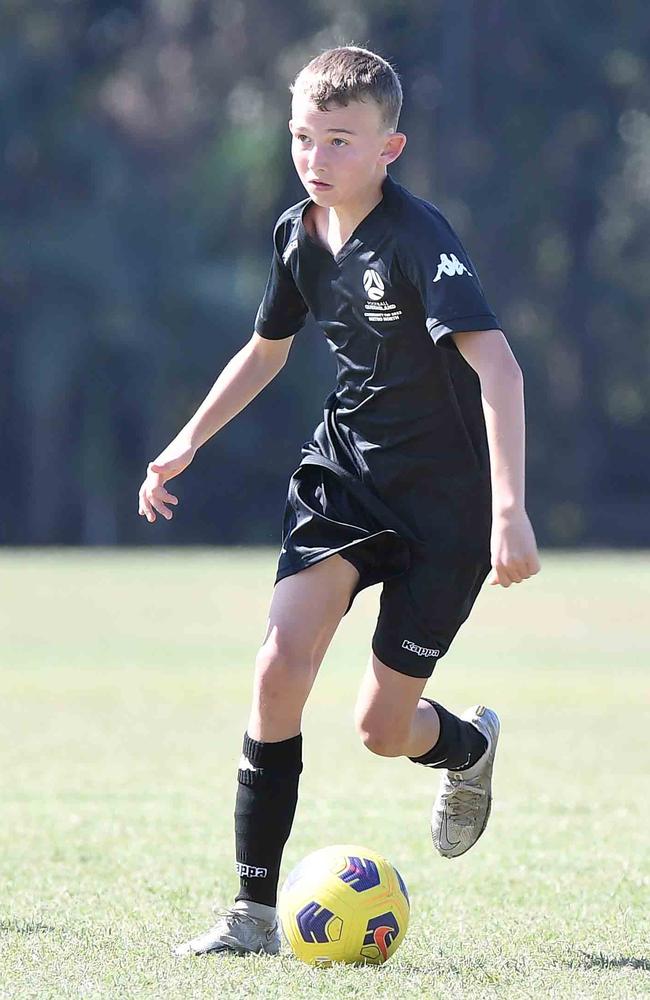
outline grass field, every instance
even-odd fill
[[[294,998],[514,998],[631,998],[650,996],[650,705],[650,559],[639,555],[545,555],[542,575],[522,587],[487,589],[427,691],[455,710],[481,700],[499,709],[504,729],[495,771],[495,802],[489,828],[473,852],[451,863],[433,855],[427,822],[438,777],[404,761],[373,758],[356,739],[350,715],[354,690],[366,662],[380,588],[362,592],[333,641],[304,720],[305,762],[298,815],[282,871],[319,846],[339,842],[365,842],[394,860],[408,884],[413,905],[410,931],[398,955],[383,968],[312,970],[290,957],[174,960],[169,945],[209,926],[211,902],[229,903],[234,887],[232,832],[235,773],[246,719],[252,661],[264,633],[276,552],[261,550],[0,553],[0,732],[0,996],[11,1000],[61,998]]]

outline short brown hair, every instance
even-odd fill
[[[298,91],[310,100],[322,111],[330,110],[326,105],[333,104],[347,106],[350,101],[363,101],[369,97],[380,107],[382,123],[386,129],[396,130],[402,103],[402,89],[397,73],[387,61],[373,52],[353,45],[347,45],[326,50],[317,56],[301,69],[289,89],[293,95]]]

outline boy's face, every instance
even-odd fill
[[[405,134],[388,131],[382,123],[379,106],[371,99],[364,102],[352,101],[347,106],[333,105],[326,111],[321,111],[307,97],[295,92],[292,102],[292,117],[288,125],[292,135],[292,158],[301,181],[313,201],[322,206],[332,207],[345,204],[351,207],[368,199],[368,189],[382,182],[385,175],[385,167],[399,156],[406,142]],[[328,187],[318,187],[313,181],[327,182]]]

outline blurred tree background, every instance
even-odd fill
[[[0,165],[0,436],[3,474],[0,495],[0,541],[5,544],[278,543],[287,481],[334,385],[334,363],[318,329],[310,322],[295,340],[289,364],[258,399],[209,443],[173,487],[183,503],[172,523],[149,525],[137,515],[137,492],[147,465],[195,409],[226,362],[248,340],[268,270],[273,222],[281,210],[306,196],[289,157],[289,84],[300,67],[326,46],[353,42],[375,49],[397,66],[406,94],[401,126],[410,139],[404,155],[390,170],[397,181],[440,206],[466,243],[527,378],[529,508],[544,545],[649,545],[650,113],[650,19],[643,1],[522,4],[509,0],[306,0],[297,8],[285,0],[31,0],[5,0],[0,9],[1,160]]]

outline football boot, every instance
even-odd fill
[[[280,938],[277,918],[270,922],[249,914],[235,905],[231,908],[214,911],[218,921],[205,932],[173,949],[174,955],[178,957],[208,954],[212,955],[228,953],[242,955],[257,953],[276,955],[280,949]]]
[[[474,845],[485,829],[490,815],[492,798],[491,785],[493,765],[500,729],[499,719],[495,711],[478,704],[464,712],[461,717],[476,727],[486,737],[487,749],[474,765],[462,771],[446,770],[442,777],[438,793],[433,806],[431,821],[431,830],[434,847],[443,857],[452,858],[462,855]]]

